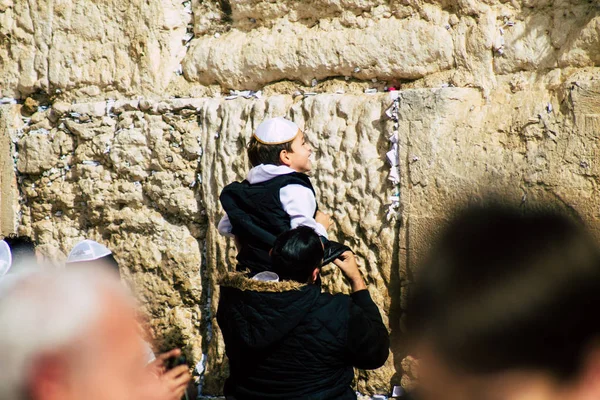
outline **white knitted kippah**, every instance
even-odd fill
[[[264,120],[257,128],[254,136],[258,142],[269,145],[282,144],[292,141],[298,135],[299,127],[293,122],[281,117]]]
[[[69,263],[89,261],[92,261],[108,255],[112,253],[108,248],[101,244],[92,240],[86,239],[76,244],[69,254],[66,262]]]

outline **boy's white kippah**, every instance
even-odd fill
[[[264,121],[258,126],[254,135],[257,141],[263,144],[273,145],[286,143],[295,139],[299,131],[299,127],[293,122],[281,117],[276,117]]]
[[[0,240],[0,277],[6,274],[9,270],[12,264],[12,256],[10,248],[8,244],[4,240]]]
[[[76,244],[69,254],[66,262],[69,263],[89,261],[92,261],[108,255],[112,253],[108,248],[101,244],[92,240],[88,240],[86,239]]]

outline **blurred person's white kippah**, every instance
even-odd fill
[[[273,145],[287,143],[295,139],[299,131],[299,127],[293,122],[281,117],[276,117],[264,121],[258,126],[254,135],[255,139],[262,144]]]
[[[7,273],[11,267],[12,263],[12,256],[10,248],[8,244],[4,240],[0,240],[0,278]]]
[[[86,239],[76,244],[69,254],[66,262],[69,263],[92,261],[107,256],[113,253],[105,246],[97,242],[92,240]]]

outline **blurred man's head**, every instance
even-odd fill
[[[595,314],[600,308],[600,253],[594,239],[578,222],[552,211],[539,211],[524,213],[520,210],[496,206],[468,209],[452,221],[431,252],[428,260],[419,272],[409,313],[409,324],[421,343],[422,388],[425,399],[436,398],[469,400],[502,399],[577,399],[600,398],[600,318]]]
[[[7,236],[3,239],[8,245],[10,247],[12,258],[12,265],[13,271],[18,271],[22,265],[29,265],[33,267],[35,266],[36,258],[35,244],[29,236],[20,236],[13,234]]]
[[[99,270],[48,270],[35,272],[15,277],[8,282],[0,282],[0,385],[0,399],[21,400],[126,400],[137,399],[135,394],[144,378],[144,355],[140,340],[133,304],[114,274]]]
[[[3,240],[0,240],[0,278],[6,274],[10,269],[12,265],[12,256],[9,245]]]
[[[323,245],[319,236],[312,228],[304,226],[299,226],[280,235],[276,240],[271,252],[271,256],[273,271],[277,273],[282,280],[291,280],[303,283],[313,283],[317,279],[324,254]]]
[[[70,252],[66,262],[67,267],[80,267],[107,268],[114,272],[119,273],[119,266],[111,251],[105,246],[93,240],[86,239],[76,244]]]

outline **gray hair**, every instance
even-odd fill
[[[6,276],[0,282],[0,399],[23,400],[27,399],[25,386],[31,372],[32,363],[40,356],[65,347],[83,337],[90,328],[99,318],[103,310],[103,300],[107,292],[127,296],[116,278],[104,271],[90,270],[72,270],[48,268],[44,270],[30,271],[22,274]]]

